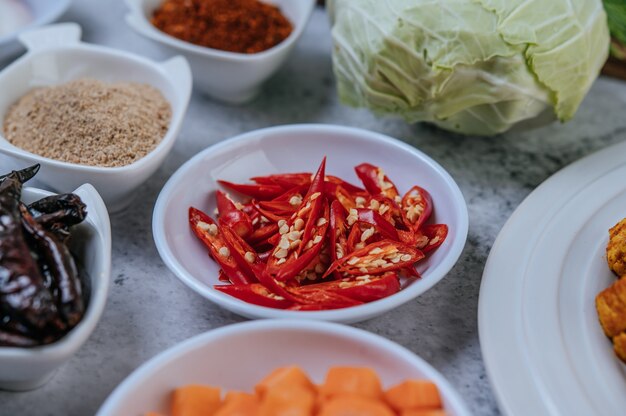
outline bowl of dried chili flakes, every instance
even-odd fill
[[[244,134],[212,146],[190,159],[172,176],[159,195],[153,215],[153,234],[158,251],[168,267],[182,282],[204,297],[236,313],[253,318],[304,318],[346,322],[362,321],[383,313],[415,298],[439,282],[450,270],[459,258],[467,237],[468,217],[465,201],[455,181],[439,164],[417,149],[390,137],[360,129],[327,125],[292,125],[263,129]]]
[[[187,0],[125,0],[130,10],[126,17],[127,24],[141,35],[155,41],[171,52],[184,55],[190,63],[194,79],[194,87],[219,100],[236,104],[250,101],[259,93],[262,83],[272,76],[285,61],[303,32],[315,6],[315,0],[277,0],[268,2],[256,0]]]

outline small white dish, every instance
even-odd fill
[[[11,28],[6,31],[0,30],[0,60],[5,58],[20,51],[24,47],[17,42],[17,37],[21,32],[48,24],[58,19],[68,8],[72,0],[2,0],[5,2],[0,9],[0,25],[4,24]]]
[[[98,411],[97,416],[138,415],[151,411],[167,414],[170,393],[175,387],[192,383],[215,385],[227,390],[253,391],[254,384],[273,370],[281,366],[298,365],[317,383],[322,382],[328,369],[333,366],[365,366],[377,371],[384,389],[409,378],[429,379],[438,386],[446,414],[450,416],[469,416],[470,412],[459,395],[444,377],[425,361],[405,348],[382,337],[363,330],[332,323],[295,320],[267,320],[235,324],[201,334],[181,343],[158,355],[137,369],[116,388]]]
[[[73,227],[70,248],[80,268],[85,272],[91,283],[90,296],[85,314],[80,323],[61,339],[49,345],[31,348],[0,347],[0,389],[20,391],[34,389],[46,383],[52,376],[57,368],[70,359],[77,350],[83,345],[95,328],[105,307],[110,283],[111,259],[111,234],[109,218],[106,208],[97,191],[88,183],[73,191],[85,203],[87,210],[87,217],[82,223]],[[26,204],[53,194],[49,192],[34,188],[23,188],[22,199]]]
[[[270,77],[283,63],[303,32],[315,5],[315,0],[271,0],[266,2],[277,5],[293,25],[293,31],[283,42],[265,51],[253,54],[234,53],[200,46],[180,40],[161,31],[151,24],[150,19],[155,9],[161,4],[163,0],[125,0],[131,12],[126,17],[127,23],[138,33],[163,45],[173,52],[182,54],[189,60],[194,78],[194,86],[213,97],[229,103],[243,103],[251,100],[259,93],[262,83]]]
[[[156,63],[140,56],[117,50],[80,42],[81,29],[76,23],[64,23],[50,26],[21,34],[19,39],[28,49],[27,53],[0,73],[0,153],[10,157],[5,159],[16,169],[38,163],[42,165],[36,181],[59,192],[68,192],[83,183],[91,183],[99,192],[110,211],[119,210],[131,202],[133,191],[157,170],[175,142],[188,104],[191,92],[191,74],[186,60],[181,57],[175,57],[163,63]],[[158,89],[171,105],[172,115],[169,128],[159,145],[146,156],[131,164],[120,167],[101,167],[73,164],[42,157],[13,146],[1,134],[2,122],[9,107],[32,88],[63,83],[84,77],[89,77],[108,82],[135,82],[148,84]]]
[[[415,298],[433,286],[444,277],[457,261],[465,244],[468,230],[468,214],[464,199],[456,183],[439,164],[423,153],[409,145],[381,134],[355,128],[327,125],[287,125],[253,131],[222,142],[204,150],[185,163],[169,180],[159,195],[153,214],[153,234],[158,251],[167,266],[182,282],[201,295],[227,309],[244,316],[254,318],[303,318],[347,322],[363,321],[383,313]],[[382,167],[403,194],[414,185],[419,185],[430,191],[434,204],[433,222],[448,224],[449,232],[446,241],[426,259],[419,262],[417,268],[423,277],[408,284],[398,293],[377,301],[349,308],[323,311],[291,311],[268,308],[250,304],[215,290],[212,285],[220,284],[218,277],[219,266],[207,256],[205,248],[193,234],[188,224],[188,208],[193,206],[212,215],[215,204],[209,197],[220,187],[216,181],[222,179],[238,183],[248,182],[250,177],[275,173],[315,171],[324,156],[328,156],[326,172],[356,184],[360,183],[353,170],[356,165],[366,162]]]
[[[531,193],[513,213],[500,232],[491,250],[483,273],[479,300],[478,319],[480,343],[487,373],[503,413],[513,416],[538,415],[623,415],[626,408],[626,366],[615,355],[611,341],[605,335],[600,325],[595,305],[595,296],[614,282],[616,278],[607,266],[606,249],[609,228],[626,216],[626,142],[621,142],[575,162],[549,178]]]

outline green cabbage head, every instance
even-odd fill
[[[607,58],[609,49],[607,18],[600,0],[332,0],[328,5],[334,42],[333,63],[340,99],[348,105],[366,107],[379,114],[400,116],[409,122],[427,121],[446,129],[473,135],[491,135],[503,132],[513,127],[537,126],[557,119],[564,121],[572,117]]]

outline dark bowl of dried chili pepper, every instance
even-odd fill
[[[364,320],[385,312],[413,299],[432,287],[448,273],[460,255],[467,237],[468,217],[466,204],[456,183],[439,164],[415,148],[384,135],[360,129],[327,125],[292,125],[258,130],[224,141],[201,152],[186,163],[171,177],[158,198],[153,215],[153,235],[161,257],[178,278],[201,295],[241,315],[258,318],[299,317],[347,322]]]
[[[195,87],[215,98],[230,103],[242,103],[253,99],[259,92],[262,84],[282,65],[302,34],[315,6],[315,0],[278,0],[266,2],[255,0],[194,0],[190,1],[170,0],[126,0],[130,12],[126,17],[127,23],[138,33],[159,43],[172,52],[184,55],[191,65]]]
[[[53,375],[56,369],[69,359],[86,341],[95,328],[103,312],[109,290],[111,259],[111,238],[109,218],[104,202],[93,186],[86,184],[73,191],[86,207],[87,215],[81,223],[70,228],[68,247],[76,263],[81,282],[84,306],[82,316],[75,326],[59,338],[51,342],[37,337],[32,328],[27,332],[14,330],[10,321],[3,319],[11,317],[4,306],[0,308],[0,379],[0,389],[20,391],[34,389],[46,383]],[[21,193],[21,201],[27,205],[56,194],[34,188],[24,188]],[[1,266],[5,287],[0,289],[6,293],[8,262],[14,267],[18,257],[10,259],[5,257]],[[38,312],[32,308],[41,308],[43,303],[32,303],[25,311],[32,315]],[[24,295],[33,296],[33,292],[23,288]],[[64,290],[64,302],[68,300],[69,291]],[[15,298],[10,301],[3,296],[2,301],[15,302]],[[3,234],[3,244],[8,241]],[[6,234],[6,226],[2,231]],[[13,316],[16,323],[18,317]],[[42,342],[46,345],[36,345]]]

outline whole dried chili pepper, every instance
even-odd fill
[[[22,225],[27,234],[32,238],[46,262],[58,288],[57,304],[60,313],[65,322],[71,327],[75,326],[82,318],[85,308],[82,292],[82,285],[75,262],[68,248],[51,233],[43,228],[31,215],[24,204],[19,207],[22,215]]]
[[[22,184],[37,173],[39,166],[37,165],[22,171],[13,172],[3,177],[0,183],[0,240],[0,311],[4,314],[11,316],[34,328],[44,328],[59,315],[50,292],[46,287],[36,261],[31,254],[22,229],[22,221],[20,215],[20,201]]]
[[[38,223],[44,228],[54,233],[57,238],[65,243],[69,237],[69,228],[83,221],[87,216],[86,206],[78,196],[74,194],[61,194],[47,197],[34,202],[28,206],[28,210]]]

